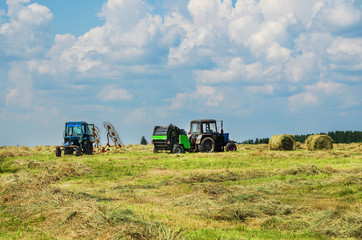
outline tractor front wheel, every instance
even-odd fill
[[[176,154],[180,154],[185,152],[184,151],[182,147],[183,146],[177,145],[176,144],[173,148],[172,152]]]
[[[207,137],[203,139],[200,145],[200,148],[201,152],[214,152],[215,148],[215,143],[214,139],[210,137]]]
[[[55,153],[56,157],[61,157],[61,151],[60,147],[56,147]]]
[[[153,149],[153,153],[158,153],[158,150],[155,146]]]
[[[79,145],[77,148],[76,146],[75,152],[75,156],[81,156],[82,152],[81,148]]]
[[[235,143],[234,142],[230,142],[226,144],[225,150],[228,151],[236,151],[237,149],[237,147]]]

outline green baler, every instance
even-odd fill
[[[185,131],[185,130],[179,128],[171,124],[170,125],[166,127],[160,126],[156,126],[153,133],[152,138],[152,143],[154,146],[153,153],[157,153],[160,151],[169,151],[173,153],[183,153],[190,150],[190,143]]]

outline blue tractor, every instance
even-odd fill
[[[93,154],[93,144],[95,140],[95,136],[94,131],[95,129],[94,124],[89,124],[85,122],[66,122],[65,125],[64,138],[64,142],[63,146],[57,146],[55,153],[57,157],[61,157],[61,151],[63,150],[65,155],[75,153],[76,156],[81,156],[83,153],[89,155]]]

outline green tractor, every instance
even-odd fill
[[[190,132],[186,134],[184,130],[180,129],[172,124],[167,127],[156,126],[153,133],[152,140],[154,147],[154,153],[164,150],[174,153],[184,153],[185,151],[192,152],[210,152],[233,151],[238,150],[234,141],[229,140],[229,133],[223,133],[223,121],[220,121],[220,133],[218,130],[217,121],[213,119],[202,119],[200,120],[192,120],[190,126]]]

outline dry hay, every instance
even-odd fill
[[[52,238],[61,239],[182,239],[182,231],[178,229],[171,229],[157,222],[150,223],[143,218],[130,210],[126,209],[111,208],[97,202],[97,199],[90,197],[88,193],[76,193],[59,188],[53,184],[69,177],[77,177],[88,173],[92,170],[80,163],[66,162],[67,163],[60,162],[39,164],[40,162],[32,160],[21,160],[13,164],[24,166],[30,165],[40,170],[36,171],[23,170],[0,179],[0,203],[4,208],[1,212],[9,216],[6,220],[10,221],[10,217],[19,222],[25,222],[32,228],[32,223],[36,224],[36,229],[47,234]]]
[[[306,143],[308,150],[313,150],[311,151],[318,150],[328,150],[333,149],[333,139],[326,135],[320,135],[317,134],[313,135],[307,136]]]
[[[284,135],[273,135],[270,140],[269,142],[269,146],[270,150],[277,150],[288,151],[295,150],[296,146],[296,144],[294,136],[292,135],[282,134]]]
[[[46,145],[47,146],[26,147],[28,146],[4,146],[0,147],[0,158],[7,158],[23,156],[23,157],[32,155],[33,154],[41,154],[52,153],[55,151],[55,147]]]

